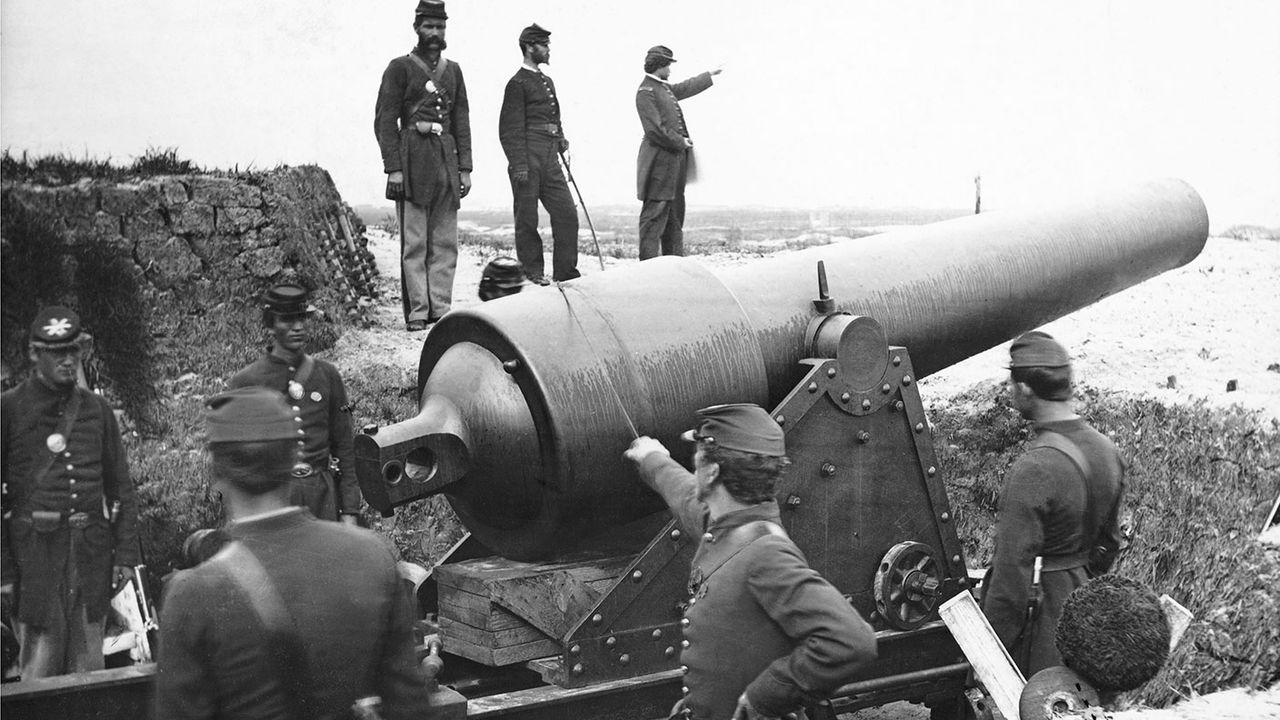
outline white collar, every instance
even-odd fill
[[[527,63],[522,63],[522,67],[531,71],[537,74],[544,74],[536,64],[532,66]]]
[[[651,73],[646,73],[646,76],[661,83],[670,85],[670,82],[667,80],[665,80]]]

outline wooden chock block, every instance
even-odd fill
[[[445,651],[491,666],[505,666],[561,653],[561,639],[591,609],[632,560],[632,556],[604,558],[572,559],[556,562],[532,563],[492,557],[440,565],[433,571],[439,586],[439,628]]]
[[[1009,720],[1019,720],[1019,700],[1026,681],[970,592],[965,591],[944,602],[939,609],[940,616],[951,632],[974,670],[976,676],[986,689],[1002,715]]]

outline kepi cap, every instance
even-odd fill
[[[447,19],[447,15],[445,11],[445,3],[441,0],[420,0],[415,10],[415,21],[425,18]]]
[[[265,294],[263,302],[263,309],[271,312],[278,316],[308,314],[316,312],[316,307],[309,302],[309,292],[304,288],[295,284],[287,283],[274,286]]]
[[[82,330],[80,317],[71,309],[58,305],[45,307],[37,314],[30,327],[30,344],[38,348],[50,349],[65,348],[74,345]]]
[[[207,443],[270,441],[275,440],[293,440],[298,438],[296,414],[282,393],[265,387],[251,386],[226,391],[211,398],[206,402]]]
[[[551,32],[534,23],[520,31],[519,42],[523,44],[528,43],[544,43],[548,41]]]
[[[665,46],[659,45],[650,48],[647,52],[645,60],[647,61],[652,58],[662,59],[670,63],[677,62],[671,49]]]
[[[1070,367],[1071,360],[1064,346],[1049,335],[1041,331],[1030,331],[1017,338],[1010,347],[1010,359],[1009,368],[1043,367],[1049,368]]]
[[[748,402],[710,406],[696,411],[701,419],[697,428],[685,432],[681,437],[687,441],[708,441],[724,448],[772,457],[782,457],[786,454],[784,434],[777,422],[760,406]]]
[[[486,283],[498,288],[510,288],[523,286],[526,282],[522,265],[517,259],[506,256],[499,256],[488,262],[482,272],[481,283]]]

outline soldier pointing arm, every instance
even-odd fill
[[[646,436],[636,439],[624,455],[637,465],[642,480],[662,496],[684,529],[702,537],[691,567],[681,664],[685,674],[684,696],[672,716],[712,720],[783,717],[843,685],[862,664],[876,657],[876,640],[872,629],[834,587],[809,567],[803,555],[782,529],[774,491],[787,461],[782,430],[762,408],[748,404],[729,404],[701,409],[699,427],[684,434],[686,439],[696,443],[693,474],[680,467],[659,442]]]

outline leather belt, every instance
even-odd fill
[[[529,131],[534,131],[546,133],[558,137],[563,135],[560,126],[555,123],[535,123],[526,125],[526,129]]]
[[[69,512],[49,511],[32,511],[29,516],[38,531],[47,532],[54,530],[65,521],[68,527],[78,530],[83,530],[91,524],[92,517],[89,513],[80,511]]]

